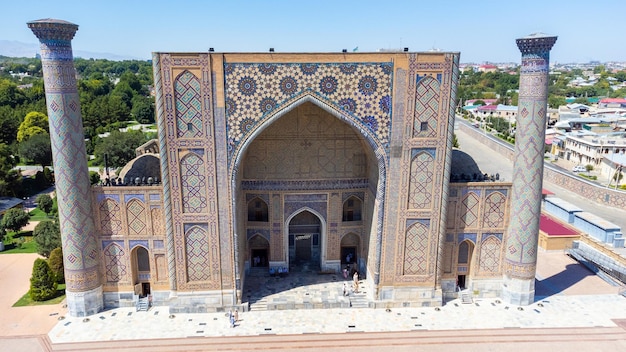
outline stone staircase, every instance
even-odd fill
[[[249,311],[267,311],[267,300],[268,299],[264,298],[262,299],[250,304],[249,307]]]
[[[143,297],[145,298],[139,298],[137,302],[136,309],[136,311],[148,311],[149,307],[149,298],[147,297]]]
[[[472,304],[473,302],[472,294],[471,294],[469,290],[464,290],[460,292],[459,295],[461,299],[461,303],[466,304]]]
[[[366,294],[360,286],[359,289],[359,293],[352,293],[349,295],[350,305],[351,308],[369,308],[369,302],[367,298]]]
[[[369,308],[369,302],[366,297],[366,293],[358,293],[356,294],[354,293],[349,296],[351,309],[352,308]]]
[[[265,267],[251,267],[249,270],[247,275],[257,277],[269,276],[269,268]]]

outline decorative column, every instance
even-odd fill
[[[546,126],[549,61],[549,53],[558,37],[537,33],[515,40],[522,54],[520,77],[513,180],[509,229],[505,252],[503,287],[502,299],[509,304],[528,305],[534,302],[536,266],[539,228],[544,160],[545,130]]]
[[[99,253],[95,229],[92,217],[91,194],[82,120],[71,45],[71,41],[78,29],[78,25],[56,19],[44,19],[29,22],[28,26],[40,41],[41,47],[41,55],[51,140],[64,262],[66,286],[66,298],[69,315],[77,317],[90,315],[101,311],[103,307],[102,285],[99,273]]]

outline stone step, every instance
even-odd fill
[[[138,301],[136,311],[148,311],[149,307],[149,300],[146,296],[146,298],[140,298]]]
[[[261,300],[254,302],[256,303],[251,303],[249,307],[250,311],[267,311],[268,309],[267,304],[267,300],[265,299],[261,299]]]
[[[472,304],[473,302],[472,295],[468,292],[461,292],[461,303],[466,304]]]
[[[366,295],[362,290],[362,288],[360,288],[361,291],[358,293],[352,293],[349,295],[350,305],[353,308],[369,308],[369,302]]]

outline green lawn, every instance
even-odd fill
[[[4,241],[5,249],[0,254],[25,253],[37,253],[37,245],[32,235],[32,231],[25,231],[17,234],[9,232],[8,241]]]
[[[49,300],[43,301],[33,301],[29,296],[28,292],[20,298],[17,302],[13,304],[13,307],[29,306],[40,305],[50,305],[57,304],[61,302],[65,299],[65,284],[59,284],[57,290],[57,296]]]
[[[17,233],[9,231],[7,237],[5,242],[4,240],[4,251],[0,252],[0,254],[23,253],[37,253],[37,244],[34,239],[32,231],[25,231]]]
[[[29,212],[31,222],[32,221],[52,221],[53,219],[54,218],[50,217],[45,213],[41,210],[37,208],[36,208]]]

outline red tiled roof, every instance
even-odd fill
[[[541,214],[540,221],[540,230],[547,234],[549,236],[572,236],[577,235],[579,233],[565,226],[559,222],[552,218],[544,214]]]
[[[605,98],[600,100],[600,103],[626,103],[626,99],[622,98]]]
[[[497,110],[497,105],[485,105],[477,108],[480,111],[493,111]]]

